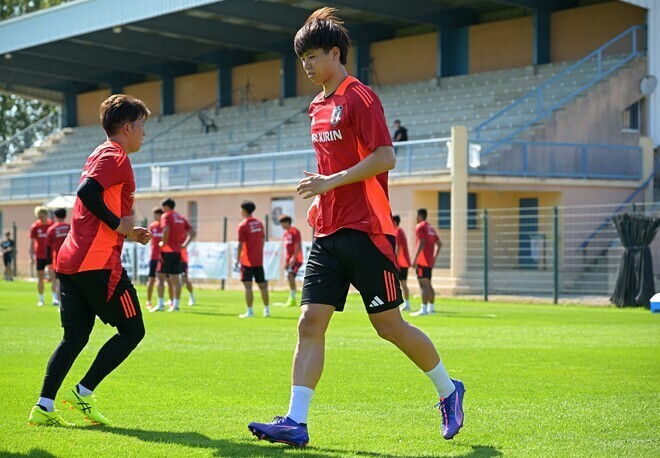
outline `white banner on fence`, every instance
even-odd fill
[[[304,277],[306,267],[309,256],[311,250],[312,242],[302,242],[303,263],[298,272],[296,276],[296,280],[302,281]]]
[[[266,280],[279,280],[282,266],[281,256],[282,250],[282,245],[280,241],[274,242],[273,241],[264,243],[263,267]],[[240,280],[240,270],[234,269],[235,261],[238,257],[237,248],[238,250],[238,242],[229,242],[230,250],[232,254],[232,273],[231,278]]]
[[[134,269],[135,263],[135,242],[124,242],[121,255],[121,262],[123,267],[126,271],[129,278],[134,279],[135,275]]]
[[[137,260],[138,276],[147,277],[149,273],[149,267],[151,256],[151,245],[149,242],[147,245],[135,244],[137,251]]]
[[[228,252],[228,244],[216,242],[191,242],[187,248],[188,256],[188,277],[194,279],[219,279],[223,280],[228,278],[229,259]]]

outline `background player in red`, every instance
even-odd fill
[[[164,295],[165,281],[156,275],[161,249],[159,244],[162,239],[162,230],[160,224],[161,217],[164,212],[161,207],[154,207],[152,211],[153,220],[149,225],[149,230],[152,236],[150,245],[151,251],[147,284],[147,298],[146,309],[150,311],[153,307],[152,302],[153,288],[157,278],[158,281],[157,286],[157,297],[162,299]],[[170,299],[172,299],[172,286],[170,278],[166,277]],[[160,303],[157,305],[161,311],[164,310],[164,304]]]
[[[320,196],[315,224],[315,236],[305,272],[298,329],[298,341],[294,357],[291,396],[288,414],[283,417],[278,416],[270,423],[249,423],[248,430],[261,439],[303,446],[309,442],[307,420],[310,403],[324,366],[325,333],[334,312],[343,310],[350,285],[354,285],[360,293],[371,323],[381,337],[393,343],[428,376],[435,386],[440,400],[438,404],[442,418],[442,434],[445,439],[452,439],[463,425],[462,403],[464,387],[462,382],[450,379],[432,342],[422,331],[403,320],[399,308],[402,302],[394,246],[395,231],[388,197],[387,172],[395,167],[396,159],[380,100],[374,91],[347,74],[345,67],[350,41],[347,31],[333,14],[335,9],[325,7],[315,11],[295,36],[294,47],[306,73],[313,82],[323,85],[323,91],[310,103],[311,139],[317,156],[318,173],[305,172],[306,177],[299,182],[297,191],[304,199]],[[381,377],[363,383],[388,383]]]
[[[407,284],[408,270],[411,264],[409,253],[407,238],[404,231],[400,226],[400,215],[394,215],[393,219],[396,230],[395,238],[396,246],[395,250],[399,269],[399,280],[403,294],[404,304],[399,308],[403,311],[410,311],[409,292]]]
[[[44,292],[45,268],[52,263],[48,255],[47,244],[47,230],[53,223],[48,217],[48,211],[46,207],[37,206],[34,213],[37,220],[30,227],[30,251],[31,264],[36,265],[37,275],[38,301],[37,306],[44,306]],[[52,289],[54,294],[55,289]]]
[[[4,272],[4,279],[8,281],[13,281],[12,262],[14,256],[15,246],[15,242],[11,238],[11,232],[6,230],[5,235],[5,239],[0,242],[0,248],[2,251],[3,256]]]
[[[64,379],[78,356],[87,343],[97,316],[105,323],[116,327],[118,332],[108,340],[100,350],[87,373],[76,386],[64,393],[63,400],[81,413],[94,424],[110,424],[109,420],[99,412],[94,391],[101,381],[128,357],[145,335],[145,331],[136,291],[121,264],[121,252],[125,238],[145,245],[151,237],[146,228],[134,227],[132,213],[136,185],[128,154],[139,150],[144,136],[144,124],[150,112],[143,102],[130,96],[119,94],[110,97],[101,104],[99,118],[108,139],[89,156],[83,169],[72,216],[71,229],[58,254],[58,272],[60,276],[62,295],[60,313],[64,336],[48,362],[40,396],[29,417],[29,424],[70,426],[54,408],[54,399]]]
[[[70,225],[64,221],[68,212],[63,208],[59,208],[54,211],[55,223],[48,228],[47,235],[47,244],[51,254],[53,272],[52,273],[53,278],[52,283],[54,291],[53,294],[53,305],[60,305],[60,299],[59,276],[57,273],[57,257],[60,249],[64,241],[70,230]]]
[[[253,295],[252,284],[253,278],[259,287],[264,306],[263,317],[270,317],[268,284],[266,280],[263,265],[263,251],[265,235],[263,223],[252,216],[256,206],[252,201],[244,201],[241,205],[241,213],[244,219],[238,225],[238,242],[237,258],[235,264],[236,269],[240,264],[241,274],[241,280],[245,288],[245,294],[247,309],[244,314],[239,315],[240,318],[250,318],[254,316],[253,309]]]
[[[172,283],[173,298],[172,303],[168,310],[169,312],[178,311],[181,293],[181,283],[180,279],[181,267],[181,249],[186,246],[195,237],[195,232],[192,228],[187,219],[175,211],[175,203],[171,198],[163,200],[161,204],[164,212],[161,218],[162,239],[159,244],[161,248],[160,261],[158,271],[159,280],[164,281],[168,275]],[[159,305],[157,309],[151,311],[161,310],[161,305],[163,301],[163,296],[159,295],[158,301]]]
[[[411,316],[420,316],[435,313],[434,306],[435,292],[431,282],[432,274],[432,270],[435,265],[436,259],[441,250],[442,244],[433,227],[426,221],[427,217],[427,211],[424,207],[417,211],[416,219],[417,223],[415,230],[416,238],[416,252],[414,258],[414,264],[422,295],[422,304],[420,308],[417,312],[411,313]]]
[[[290,296],[284,306],[293,306],[297,305],[296,300],[296,285],[295,278],[303,262],[301,234],[299,230],[292,225],[292,218],[287,215],[282,215],[279,219],[281,226],[285,231],[283,238],[286,251],[285,264],[285,269],[290,288]]]

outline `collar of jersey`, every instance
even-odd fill
[[[360,82],[355,77],[348,75],[342,82],[334,92],[327,96],[323,96],[326,100],[334,95],[336,95],[343,96],[347,88],[351,83],[356,82]]]

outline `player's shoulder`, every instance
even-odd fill
[[[380,100],[377,94],[372,89],[355,78],[353,78],[347,85],[343,94],[349,104],[369,108],[375,103],[380,103]]]

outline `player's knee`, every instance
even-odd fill
[[[324,328],[321,323],[319,319],[315,318],[313,314],[308,312],[303,312],[299,320],[298,325],[298,332],[299,338],[316,338],[322,336],[324,332],[323,330]]]
[[[92,327],[85,324],[81,324],[83,325],[70,326],[64,327],[64,332],[63,343],[70,346],[78,351],[82,350],[88,342]]]
[[[123,323],[121,327],[118,327],[119,334],[132,342],[133,346],[137,346],[141,340],[145,337],[146,331],[142,319],[133,319],[126,322],[127,323]]]
[[[395,342],[399,340],[405,331],[406,324],[401,320],[395,321],[390,320],[386,321],[380,321],[373,324],[379,336],[383,339],[391,342]]]

